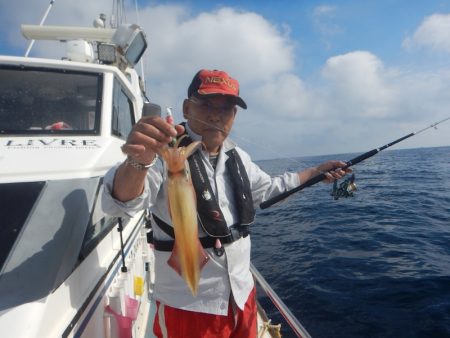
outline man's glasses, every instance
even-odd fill
[[[214,105],[210,102],[206,100],[201,100],[194,97],[189,98],[189,102],[190,101],[199,107],[202,112],[212,113],[217,112],[220,114],[230,114],[233,110],[235,106],[236,105],[228,103],[221,106],[216,106]]]

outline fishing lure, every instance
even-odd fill
[[[170,107],[166,107],[166,114],[167,112],[166,118],[166,122],[174,126],[174,121],[172,112],[172,108]],[[169,146],[174,147],[176,143],[177,142],[176,137],[173,137],[171,141],[169,142]]]

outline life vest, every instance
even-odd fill
[[[210,184],[206,169],[202,161],[200,149],[193,153],[188,159],[191,177],[194,189],[196,193],[197,204],[198,222],[210,239],[204,238],[202,243],[204,247],[213,247],[215,239],[219,238],[222,243],[229,243],[240,238],[248,235],[249,231],[249,226],[255,219],[255,210],[252,197],[249,179],[243,163],[238,153],[234,148],[226,152],[228,158],[225,164],[230,177],[239,221],[230,227],[227,226],[225,219]],[[172,237],[174,237],[172,228],[154,215],[153,216],[156,224],[165,232]],[[187,146],[192,142],[191,138],[186,133],[180,136],[187,135],[180,141],[180,146]],[[161,245],[160,250],[167,251],[169,248],[164,249]]]

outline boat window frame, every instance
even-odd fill
[[[131,98],[132,95],[128,94],[126,88],[117,76],[114,76],[113,85],[113,93],[111,113],[111,135],[119,138],[123,140],[126,140],[130,131],[132,127],[136,122],[135,115],[135,111],[133,101]],[[116,118],[122,116],[129,117],[130,125],[128,126],[129,130],[122,131],[114,128],[120,123],[120,119],[116,120]],[[126,112],[123,113],[122,106],[116,107],[116,100],[120,100],[122,98],[126,98]]]

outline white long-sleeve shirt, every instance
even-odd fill
[[[154,295],[157,300],[172,307],[193,311],[221,315],[227,315],[229,299],[231,292],[238,307],[242,309],[254,284],[250,269],[250,257],[251,245],[250,235],[232,243],[223,245],[226,253],[219,258],[212,249],[205,249],[210,258],[201,271],[197,296],[193,297],[184,279],[166,263],[172,252],[155,251],[155,280]],[[212,167],[209,161],[207,152],[203,152],[201,157],[205,166],[209,181],[228,226],[232,225],[238,222],[231,181],[224,162],[229,158],[225,153],[233,148],[237,150],[247,171],[255,207],[260,203],[280,193],[293,188],[300,184],[297,173],[288,173],[272,178],[251,161],[250,156],[227,138],[221,148],[216,168]],[[102,203],[104,211],[109,214],[117,216],[125,214],[132,216],[138,212],[148,208],[158,217],[168,224],[172,224],[168,209],[168,201],[165,185],[167,175],[161,160],[155,165],[149,169],[143,193],[134,200],[124,203],[115,199],[111,195],[114,177],[117,167],[110,169],[103,180],[105,186]],[[153,222],[153,235],[155,239],[164,240],[173,240],[162,230]],[[187,127],[187,131],[193,140],[199,140],[200,136],[196,135]],[[200,226],[198,235],[202,237],[206,235]]]

